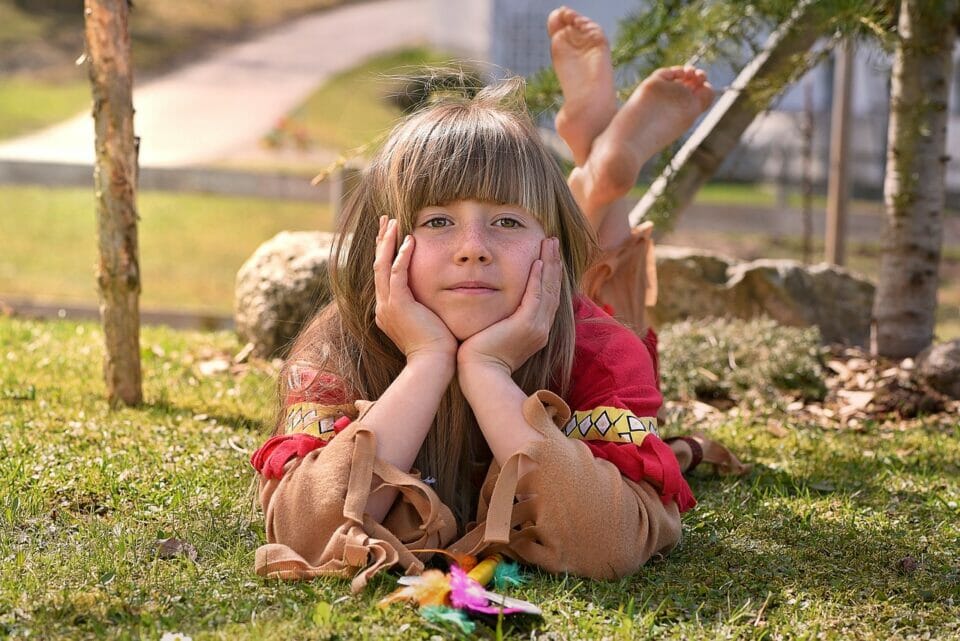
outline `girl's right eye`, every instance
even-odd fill
[[[427,219],[423,224],[424,227],[431,228],[440,228],[448,226],[449,222],[448,218],[438,216]]]

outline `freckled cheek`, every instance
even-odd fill
[[[438,260],[442,253],[438,252],[436,247],[418,240],[410,265],[408,273],[408,285],[415,298],[421,302],[425,302],[429,294],[440,285],[436,280],[439,273],[439,265]]]
[[[514,258],[519,272],[526,276],[528,275],[534,261],[538,259],[540,255],[540,242],[535,242],[517,243],[517,245],[510,253]]]

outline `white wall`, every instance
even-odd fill
[[[432,16],[429,38],[432,46],[440,50],[479,61],[488,62],[491,36],[491,16],[493,0],[430,0],[430,9]]]

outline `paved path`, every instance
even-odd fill
[[[170,167],[198,164],[227,157],[234,151],[250,147],[281,118],[327,78],[375,54],[424,40],[428,27],[428,0],[384,0],[357,4],[312,15],[277,28],[256,39],[231,46],[210,57],[134,89],[135,129],[140,138],[140,166]],[[85,113],[46,130],[0,144],[0,159],[89,164],[93,162],[94,135],[92,117]]]

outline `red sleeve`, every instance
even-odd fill
[[[590,411],[602,406],[628,410],[638,417],[656,417],[663,402],[658,383],[657,336],[651,329],[643,339],[610,317],[606,312],[584,297],[579,297],[575,303],[576,345],[568,402],[572,411]],[[696,502],[671,449],[654,433],[648,433],[639,444],[594,440],[585,441],[595,457],[607,460],[615,465],[623,475],[635,481],[646,480],[658,489],[664,502],[675,501],[682,512],[690,509]]]
[[[267,478],[281,478],[283,474],[283,467],[292,458],[305,456],[313,450],[324,447],[329,441],[304,433],[278,435],[271,437],[252,455],[250,461],[255,470]],[[334,431],[338,433],[347,427],[352,421],[348,417],[343,417],[334,422]]]
[[[680,512],[685,512],[696,505],[696,501],[688,484],[682,475],[676,458],[671,448],[655,435],[649,434],[640,445],[602,441],[584,441],[595,457],[607,460],[616,466],[624,476],[636,482],[643,480],[650,482],[658,491],[663,503],[676,502]]]
[[[332,374],[315,369],[304,365],[294,364],[286,374],[285,389],[287,390],[284,400],[284,407],[306,402],[328,405],[343,405],[351,402],[350,395],[342,379]]]
[[[576,341],[571,386],[566,401],[572,410],[587,410],[604,405],[628,409],[638,416],[656,417],[662,403],[662,397],[659,390],[655,362],[651,354],[656,352],[656,335],[651,332],[642,340],[586,298],[578,297],[575,307]]]
[[[301,431],[275,435],[266,441],[251,457],[250,461],[255,470],[267,478],[282,478],[284,465],[292,458],[305,456],[313,450],[324,447],[332,436],[346,428],[352,420],[346,416],[342,416],[333,422],[333,433],[329,432],[329,427],[319,436]],[[339,377],[308,367],[295,365],[289,369],[285,386],[287,390],[284,400],[284,410],[291,408],[298,412],[304,404],[319,406],[329,409],[349,404],[349,395]]]

